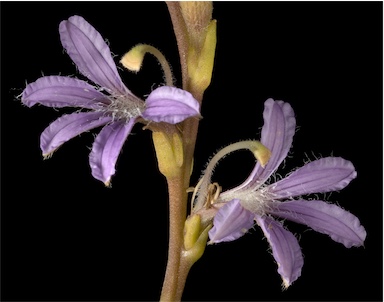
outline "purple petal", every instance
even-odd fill
[[[215,243],[231,241],[238,239],[242,236],[253,226],[254,222],[254,214],[241,206],[239,199],[233,199],[220,208],[213,220],[213,228],[209,231],[210,243]]]
[[[255,217],[258,224],[262,229],[271,247],[273,256],[278,265],[278,273],[282,276],[284,287],[287,288],[296,280],[300,277],[304,261],[299,244],[295,236],[284,228],[280,223],[267,216],[262,217],[257,215]]]
[[[110,102],[106,96],[84,81],[73,78],[60,76],[47,76],[38,79],[38,80],[28,85],[22,93],[22,102],[29,107],[31,107],[37,103],[45,106],[58,108],[61,107],[79,107],[91,109],[95,108],[103,104],[108,104]]]
[[[294,133],[295,133],[296,122],[293,110],[289,104],[282,101],[274,101],[273,99],[269,99],[265,102],[265,106],[263,114],[264,120],[264,125],[261,134],[261,143],[271,151],[271,157],[265,167],[263,169],[258,161],[254,169],[245,181],[237,187],[222,193],[223,199],[227,194],[231,194],[241,189],[252,187],[252,189],[256,189],[263,184],[278,167],[287,155],[291,147]]]
[[[90,156],[90,166],[92,170],[92,175],[97,179],[105,183],[109,187],[111,178],[115,173],[115,167],[117,159],[122,147],[133,127],[135,123],[135,119],[131,119],[128,123],[121,121],[115,122],[104,127],[95,139]]]
[[[340,157],[327,157],[309,163],[293,172],[287,177],[269,186],[270,192],[275,194],[277,198],[293,197],[305,194],[317,193],[321,193],[340,190],[347,186],[351,180],[355,178],[357,174],[352,163]]]
[[[111,120],[111,117],[106,117],[100,112],[87,112],[83,113],[76,113],[68,115],[64,115],[56,120],[52,123],[45,129],[41,135],[40,140],[40,146],[45,157],[48,156],[65,142],[84,132],[88,131],[94,128],[98,127],[107,123]]]
[[[82,73],[95,83],[115,94],[125,94],[130,93],[129,91],[122,82],[117,70],[116,65],[111,55],[110,49],[101,36],[86,20],[79,16],[72,16],[68,20],[60,22],[59,31],[62,44],[71,58],[76,64],[80,71]]]
[[[362,246],[366,236],[366,232],[364,228],[357,217],[352,214],[333,204],[329,204],[323,201],[317,200],[305,201],[307,200],[294,200],[296,201],[278,202],[272,203],[270,208],[269,213],[277,216],[286,219],[302,224],[306,225],[318,232],[329,235],[334,241],[341,243],[348,248],[355,246]]]
[[[271,157],[263,170],[258,162],[251,176],[254,184],[256,179],[258,183],[264,183],[274,171],[276,171],[280,164],[286,157],[292,145],[293,137],[295,132],[296,122],[293,110],[289,103],[286,103],[282,101],[275,101],[272,99],[268,99],[265,103],[265,108],[263,113],[264,123],[261,134],[261,143],[271,151]]]
[[[201,115],[199,110],[200,106],[196,99],[192,95],[192,94],[184,90],[177,88],[168,86],[164,86],[154,90],[148,97],[146,101],[146,108],[142,115],[143,118],[156,122],[166,122],[172,124],[178,123],[190,117]]]

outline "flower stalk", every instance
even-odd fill
[[[192,266],[203,254],[208,237],[208,232],[211,226],[201,227],[197,216],[190,217],[194,223],[190,225],[191,220],[187,219],[187,209],[188,199],[187,190],[189,185],[193,162],[193,157],[198,129],[199,119],[195,118],[189,118],[176,126],[180,131],[179,135],[175,141],[173,135],[167,134],[168,138],[162,137],[158,134],[154,134],[154,143],[160,170],[167,179],[169,195],[169,238],[168,261],[160,301],[180,301],[189,271]],[[211,81],[216,41],[216,23],[212,18],[212,2],[199,2],[189,1],[184,3],[174,2],[167,2],[168,9],[171,17],[179,52],[182,76],[182,86],[184,90],[189,91],[201,106],[204,92]],[[180,157],[183,163],[178,166],[174,164],[179,160],[181,164]],[[173,152],[168,153],[166,149]]]

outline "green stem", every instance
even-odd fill
[[[186,26],[182,15],[178,1],[166,1],[167,6],[170,14],[177,42],[180,59],[182,78],[182,85],[183,89],[186,89],[188,78],[187,60],[188,50],[188,39]]]
[[[182,255],[184,248],[184,237],[183,239],[184,224],[187,217],[187,206],[188,202],[187,189],[189,186],[196,140],[198,130],[199,120],[192,118],[186,120],[180,125],[182,134],[184,153],[184,165],[180,168],[180,172],[176,178],[167,179],[169,194],[169,214],[170,216],[168,260],[160,301],[179,301],[181,300],[187,277],[192,264],[186,259]],[[189,83],[188,69],[187,65],[188,45],[188,38],[186,26],[180,10],[179,2],[166,1],[171,18],[177,42],[180,58],[182,78],[182,86],[184,90],[190,91],[197,101],[201,104],[203,92],[199,91],[191,91]]]
[[[187,132],[183,132],[184,156],[184,164],[178,176],[167,180],[169,195],[169,237],[168,260],[160,301],[180,301],[191,264],[187,263],[181,258],[182,252],[184,248],[183,243],[183,233],[185,220],[187,216],[187,206],[188,202],[187,189],[189,187],[191,168],[192,170],[192,161],[196,139],[198,126],[198,120],[194,119],[189,119],[183,123],[183,129]]]
[[[194,264],[188,261],[184,258],[182,256],[179,266],[178,278],[181,280],[179,281],[183,280],[183,282],[179,282],[176,293],[176,297],[180,297],[181,298],[177,300],[180,301],[183,293],[186,281],[187,278],[191,267]]]
[[[169,192],[169,239],[168,260],[160,301],[178,301],[182,298],[176,296],[180,281],[186,282],[178,279],[181,253],[183,246],[183,231],[187,208],[187,199],[186,186],[184,178],[181,174],[179,177],[172,179],[167,179]]]

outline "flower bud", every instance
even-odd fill
[[[199,214],[194,214],[188,218],[185,222],[184,231],[184,247],[183,256],[191,265],[199,259],[200,259],[203,254],[204,253],[208,238],[208,231],[212,228],[212,224],[210,224],[204,228],[201,223],[201,218]]]
[[[212,14],[213,6],[211,1],[180,1],[180,6],[183,17],[189,34],[192,41],[191,41],[197,49],[200,49],[205,39],[205,33],[208,26],[212,18]]]
[[[158,132],[154,131],[152,134],[158,162],[159,169],[162,174],[168,178],[172,178],[178,175],[179,170],[183,163],[184,155],[183,150],[183,146],[181,138],[179,134],[175,132],[175,133],[167,135],[166,133],[162,132]]]

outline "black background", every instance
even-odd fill
[[[258,228],[235,242],[208,246],[204,255],[191,270],[183,296],[183,300],[201,300],[314,301],[318,300],[369,301],[382,300],[382,2],[215,2],[213,15],[218,21],[218,39],[213,81],[205,95],[199,132],[192,184],[196,182],[208,158],[219,148],[242,139],[259,139],[264,101],[269,97],[289,101],[296,113],[299,130],[295,135],[292,153],[281,174],[303,164],[304,160],[328,155],[341,156],[354,163],[359,176],[346,189],[326,197],[359,217],[368,234],[364,247],[348,249],[325,236],[298,225],[286,223],[290,230],[300,235],[300,242],[305,259],[302,275],[287,291],[281,291],[281,281],[266,241]],[[88,158],[94,135],[86,133],[68,142],[58,150],[50,160],[43,161],[39,147],[39,135],[48,124],[68,110],[55,110],[41,106],[30,109],[22,106],[15,96],[21,93],[26,83],[34,81],[42,75],[76,75],[76,69],[60,44],[58,26],[61,21],[75,14],[83,16],[108,40],[117,60],[136,43],[147,43],[159,48],[170,61],[180,86],[180,71],[176,44],[166,5],[161,2],[1,2],[1,11],[1,288],[3,301],[158,300],[167,257],[168,223],[167,195],[165,181],[157,170],[150,133],[136,125],[119,158],[111,190],[91,177]],[[240,183],[252,168],[253,160],[251,154],[239,152],[225,159],[216,170],[214,177],[225,189]],[[139,96],[147,94],[163,80],[156,60],[148,55],[141,72],[136,75],[120,70],[126,85]]]

